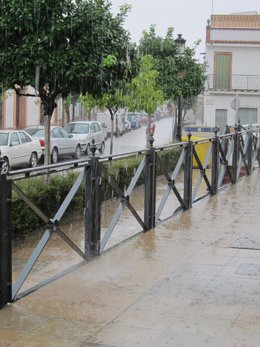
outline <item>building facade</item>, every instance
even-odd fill
[[[206,52],[205,59],[207,66],[207,77],[206,88],[204,96],[204,125],[220,127],[220,131],[224,131],[225,125],[235,125],[239,121],[243,124],[251,124],[260,123],[260,19],[260,15],[254,12],[244,13],[225,15],[212,15],[206,29]]]
[[[0,105],[0,129],[22,129],[29,126],[42,125],[44,124],[44,116],[40,98],[28,96],[18,95],[12,90],[8,90],[1,96]],[[87,118],[83,107],[80,103],[76,102],[69,105],[68,110],[62,98],[56,100],[57,106],[54,111],[50,122],[54,125],[64,126],[68,121],[73,120]],[[34,94],[35,90],[29,87],[22,91],[22,94]]]

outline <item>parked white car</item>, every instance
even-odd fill
[[[51,163],[57,163],[59,158],[62,157],[71,156],[75,159],[79,159],[81,156],[81,147],[79,139],[73,137],[63,128],[59,126],[51,126],[50,140],[51,152]],[[44,126],[37,126],[35,127],[30,127],[23,129],[28,133],[34,138],[38,138],[41,144],[42,148],[42,153],[44,157],[44,148],[45,144],[44,135]]]
[[[105,135],[102,129],[101,122],[95,121],[76,121],[74,122],[69,122],[65,127],[69,134],[73,135],[72,136],[80,141],[82,152],[83,150],[86,154],[90,154],[90,147],[93,139],[97,148],[101,154],[104,153],[105,147]]]
[[[37,166],[37,164],[42,154],[42,149],[39,140],[34,139],[28,134],[24,131],[20,130],[0,130],[0,156],[4,161],[1,167],[1,173],[4,174],[8,172],[11,168],[18,167],[26,166],[33,167]]]

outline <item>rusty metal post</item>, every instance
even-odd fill
[[[95,153],[97,148],[93,140],[90,150],[92,153],[90,160],[90,165],[86,169],[86,182],[85,205],[85,255],[87,260],[88,260],[100,255],[100,248],[101,226],[101,198],[100,185],[101,163],[99,162],[99,158],[95,157]]]
[[[12,195],[12,190],[11,181],[6,179],[6,174],[2,175],[0,173],[0,308],[12,301],[12,253],[11,230],[11,217]]]
[[[219,146],[220,144],[218,134],[219,128],[217,127],[216,126],[214,130],[215,136],[212,142],[212,162],[211,177],[211,181],[212,195],[214,195],[218,193],[218,189],[219,169]]]
[[[187,135],[188,137],[188,143],[186,147],[185,148],[184,169],[184,201],[185,209],[188,209],[192,207],[192,175],[193,167],[192,163],[193,153],[193,148],[194,146],[192,141],[191,140],[191,135],[190,131]]]
[[[156,201],[156,156],[155,149],[153,146],[154,139],[152,135],[150,135],[149,142],[150,146],[147,152],[147,160],[144,172],[145,176],[145,182],[144,186],[145,190],[144,195],[145,193],[144,200],[144,223],[147,230],[151,229],[155,227],[155,223]]]
[[[236,123],[235,128],[235,133],[233,136],[234,144],[232,160],[232,182],[234,185],[237,181],[238,164],[239,156],[239,138],[238,127]]]

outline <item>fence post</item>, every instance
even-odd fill
[[[192,162],[193,154],[193,148],[194,146],[192,141],[191,140],[191,135],[190,131],[187,135],[188,137],[188,143],[186,147],[185,148],[184,169],[184,201],[185,209],[188,209],[192,207],[192,176],[193,166]]]
[[[12,254],[11,231],[11,217],[12,195],[12,190],[11,181],[7,179],[6,174],[0,175],[0,308],[12,301]],[[1,162],[0,165],[1,168]]]
[[[246,155],[247,157],[248,173],[250,175],[252,174],[253,166],[253,160],[252,162],[253,156],[253,131],[251,130],[247,133],[249,137],[248,142],[247,152]]]
[[[234,185],[237,181],[238,164],[239,154],[239,138],[238,127],[236,123],[235,128],[235,134],[233,135],[234,143],[233,153],[232,160],[232,182]]]
[[[95,153],[97,148],[93,139],[90,149],[92,155],[90,159],[90,165],[86,167],[86,181],[85,204],[85,255],[87,260],[91,259],[99,255],[100,255],[100,246],[101,224],[101,201],[100,182],[101,164],[99,158],[95,157]]]
[[[150,135],[149,140],[149,147],[147,151],[147,160],[144,172],[145,177],[144,182],[145,195],[144,198],[144,223],[147,230],[151,229],[155,227],[155,223],[156,201],[156,156],[155,149],[153,146],[154,139],[152,135]]]
[[[211,177],[211,181],[212,195],[214,195],[218,193],[218,189],[219,169],[219,139],[218,134],[219,128],[217,127],[215,127],[214,131],[215,135],[214,139],[212,141],[212,162]]]

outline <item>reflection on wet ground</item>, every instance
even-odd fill
[[[58,235],[54,233],[37,261],[21,289],[22,292],[59,273],[74,266],[82,261],[82,258],[65,243]],[[27,238],[13,242],[13,254],[12,258],[13,264],[13,281],[15,281],[21,271],[29,258],[40,239],[45,229],[43,228],[32,233]],[[142,228],[131,213],[126,206],[107,243],[105,249],[106,250],[141,232]],[[71,216],[61,221],[60,228],[84,253],[84,208]],[[101,240],[104,235],[121,200],[114,198],[102,203],[101,220]],[[137,211],[141,218],[143,218],[144,194],[144,186],[138,186],[132,193],[130,199],[131,204]],[[167,201],[161,214],[161,219],[163,220],[172,215],[176,208],[180,206],[175,195],[171,192]],[[167,185],[167,180],[163,177],[157,177],[157,208]],[[180,173],[176,182],[176,186],[181,196],[183,193],[183,173]],[[206,185],[202,181],[199,194],[204,195],[206,192]],[[194,186],[199,175],[199,170],[194,170]]]

